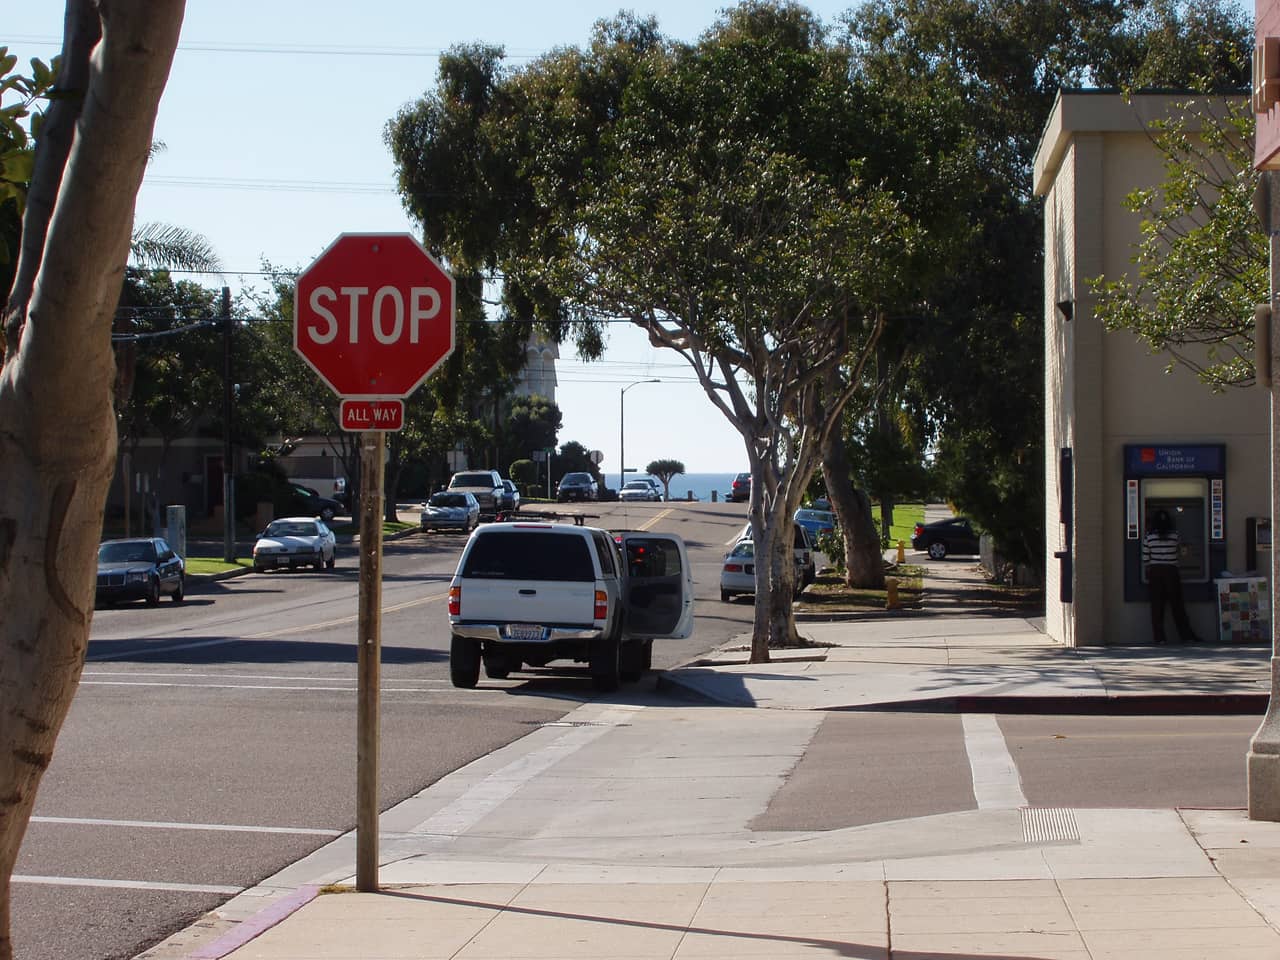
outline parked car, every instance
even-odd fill
[[[916,524],[911,542],[915,550],[927,551],[930,558],[939,560],[953,554],[968,555],[977,555],[979,551],[979,535],[974,529],[968,519],[963,517],[955,517],[925,524]]]
[[[741,594],[755,594],[754,544],[751,539],[739,541],[724,558],[720,578],[720,598],[722,602],[731,602],[734,596]]]
[[[105,604],[142,599],[150,606],[157,605],[162,595],[170,595],[176,603],[184,599],[185,563],[162,538],[110,539],[100,544],[98,555],[96,602]]]
[[[835,524],[834,514],[828,510],[823,510],[801,507],[794,515],[794,520],[808,531],[811,540],[815,542],[818,535],[827,534],[833,532]]]
[[[661,494],[657,491],[646,481],[637,479],[629,481],[625,484],[619,493],[619,500],[624,501],[635,501],[652,502],[661,500]]]
[[[323,520],[307,517],[289,517],[273,520],[258,537],[253,549],[253,570],[259,573],[269,569],[282,568],[294,569],[301,566],[310,566],[317,570],[332,569],[336,566],[336,537]]]
[[[813,582],[816,578],[816,561],[814,557],[814,544],[806,529],[793,520],[793,550],[796,566],[796,581],[797,591]],[[753,540],[750,522],[741,529],[736,543]]]
[[[337,500],[325,497],[313,488],[290,482],[289,489],[291,500],[291,508],[298,511],[298,513],[320,518],[326,523],[332,522],[337,515],[346,515],[346,508]]]
[[[505,491],[502,480],[496,469],[460,471],[452,476],[447,490],[454,492],[469,492],[474,496],[479,506],[482,519],[493,519],[501,508],[501,501]]]
[[[664,498],[664,487],[660,481],[653,477],[645,476],[636,478],[648,484],[654,491],[657,496],[657,500],[660,501]]]
[[[446,491],[434,493],[423,506],[420,516],[420,529],[424,531],[453,530],[469,533],[479,525],[480,508],[476,499],[471,493],[464,491]]]
[[[751,474],[747,472],[737,474],[732,482],[728,499],[732,502],[741,502],[749,500],[751,487]]]
[[[584,472],[571,472],[565,474],[560,481],[557,490],[557,501],[562,502],[573,500],[598,500],[598,490],[597,483],[590,473]]]
[[[505,478],[502,482],[504,493],[500,499],[500,512],[509,513],[518,511],[520,506],[521,498],[520,492],[513,481]]]

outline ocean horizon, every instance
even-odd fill
[[[671,478],[669,489],[671,500],[684,500],[693,499],[706,502],[711,500],[711,493],[715,490],[717,501],[725,501],[734,478],[739,471],[720,473],[686,473],[678,474]]]

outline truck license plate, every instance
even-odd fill
[[[532,624],[512,624],[509,628],[509,635],[511,639],[519,641],[538,641],[542,639],[542,627]]]

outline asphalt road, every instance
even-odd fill
[[[13,932],[17,955],[25,960],[128,958],[355,825],[357,555],[344,548],[334,573],[274,573],[189,585],[186,602],[97,610],[81,687],[44,780],[14,876]],[[584,667],[551,667],[459,692],[448,683],[447,586],[464,539],[457,535],[417,535],[386,544],[383,583],[380,803],[384,810],[443,776],[596,697]],[[600,525],[679,532],[691,547],[700,612],[692,639],[655,642],[654,664],[659,669],[689,660],[749,627],[750,605],[725,607],[718,602],[718,574],[725,543],[743,523],[744,505],[602,504],[567,508],[600,514]]]

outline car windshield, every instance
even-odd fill
[[[316,536],[318,532],[316,523],[301,521],[278,521],[270,524],[265,531],[265,536],[270,537],[303,536]]]
[[[731,557],[740,558],[750,558],[754,557],[754,543],[749,540],[745,540],[738,543],[733,549],[730,554]]]
[[[563,484],[591,483],[590,475],[583,473],[569,473],[564,476],[561,482]]]
[[[492,475],[488,473],[461,473],[454,476],[450,484],[451,487],[493,487],[493,482]]]
[[[646,491],[650,489],[650,487],[648,483],[641,481],[630,481],[625,485],[624,489],[631,489],[635,490]]]
[[[104,563],[133,562],[154,562],[156,558],[156,552],[154,544],[148,540],[137,542],[125,542],[105,543],[100,546],[98,557],[99,562]]]
[[[834,519],[832,513],[816,510],[802,509],[797,512],[796,519],[813,521],[828,524],[832,524]]]
[[[441,507],[463,507],[467,506],[465,497],[460,494],[437,493],[431,496],[429,503],[430,506]]]

